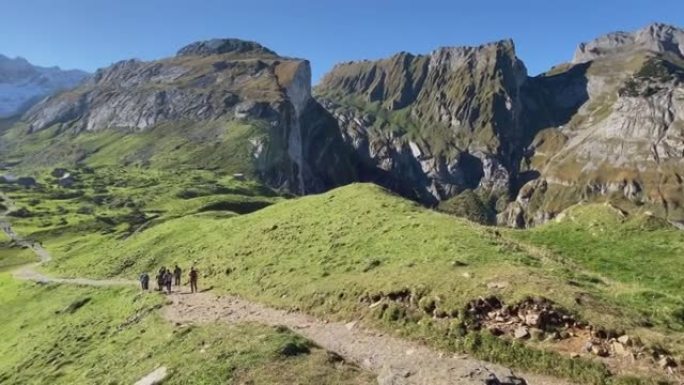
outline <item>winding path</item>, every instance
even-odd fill
[[[380,385],[565,385],[570,383],[554,378],[524,374],[524,379],[510,370],[499,365],[491,364],[462,355],[452,355],[437,351],[422,344],[401,339],[363,328],[355,321],[346,323],[321,320],[299,312],[289,312],[268,307],[232,296],[222,296],[206,293],[191,294],[184,292],[170,294],[171,303],[162,310],[166,319],[177,324],[220,322],[233,323],[252,322],[267,325],[288,327],[325,349],[336,353],[348,361],[376,374]],[[125,280],[99,280],[83,278],[56,278],[39,273],[36,269],[39,265],[51,260],[51,254],[38,243],[23,238],[14,232],[6,214],[0,216],[0,228],[19,245],[30,248],[38,257],[40,262],[20,267],[12,273],[15,278],[30,281],[92,286],[136,285],[137,281]]]

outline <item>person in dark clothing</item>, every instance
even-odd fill
[[[141,289],[145,291],[148,290],[149,290],[149,277],[148,273],[144,272],[143,272],[140,277]]]
[[[182,271],[180,267],[176,264],[174,270],[174,280],[175,280],[174,284],[175,286],[179,286],[181,285],[181,281]]]
[[[170,270],[168,270],[165,272],[164,279],[164,284],[166,288],[168,294],[170,294],[173,281],[173,275]]]
[[[164,281],[165,277],[166,269],[165,267],[161,267],[157,276],[156,275],[157,283],[157,291],[162,291],[163,288],[165,283]]]
[[[198,291],[197,286],[198,277],[198,273],[197,269],[193,266],[190,271],[189,276],[190,284],[191,288],[191,292],[194,293]]]

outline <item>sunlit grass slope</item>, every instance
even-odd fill
[[[330,363],[324,352],[287,330],[248,324],[235,325],[211,324],[204,326],[176,326],[161,318],[157,310],[165,300],[158,294],[141,295],[135,289],[94,289],[51,285],[43,286],[15,281],[6,274],[0,274],[0,323],[3,327],[0,343],[0,384],[131,384],[160,366],[166,366],[171,374],[164,384],[194,384],[211,385],[244,383],[293,384],[339,384],[360,385],[373,383],[371,376],[349,366]],[[281,353],[288,344],[307,347],[300,355],[288,356]]]

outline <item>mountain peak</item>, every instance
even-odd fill
[[[653,23],[645,27],[634,32],[626,32],[620,31],[607,34],[599,37],[589,42],[581,43],[576,50],[572,63],[578,63],[587,62],[601,57],[644,50],[660,53],[670,53],[684,58],[684,30],[674,26],[662,23]]]
[[[264,55],[277,55],[275,52],[255,42],[232,38],[224,39],[213,39],[195,42],[185,46],[178,51],[176,56],[203,56],[225,54],[229,53],[238,54],[254,53]]]

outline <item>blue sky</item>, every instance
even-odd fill
[[[23,56],[35,64],[94,70],[125,58],[153,59],[173,55],[178,48],[192,41],[217,37],[236,37],[258,41],[283,55],[311,59],[315,80],[338,62],[351,60],[381,58],[402,50],[417,53],[426,53],[439,46],[471,45],[512,37],[516,43],[518,54],[533,75],[570,58],[577,44],[613,30],[633,30],[655,21],[684,26],[684,0],[609,0],[542,1],[424,0],[420,1],[398,0],[156,0],[2,0],[0,12],[0,53],[10,56]]]

